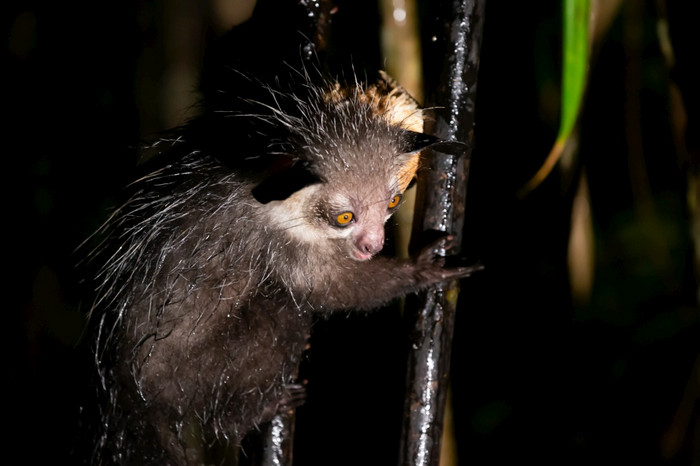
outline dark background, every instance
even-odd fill
[[[696,2],[669,2],[668,9],[676,63],[665,64],[655,32],[660,2],[627,2],[616,16],[595,55],[580,130],[580,149],[572,170],[558,170],[527,198],[515,195],[548,154],[557,132],[561,31],[559,2],[500,1],[487,3],[476,107],[476,140],[469,183],[464,249],[486,265],[486,271],[464,282],[454,341],[452,399],[459,464],[504,464],[508,463],[700,465],[700,346],[697,273],[691,233],[691,207],[698,209],[697,193],[688,186],[698,162],[698,72],[691,69],[700,57]],[[69,459],[90,358],[79,351],[85,308],[80,299],[74,249],[104,219],[112,200],[135,163],[138,140],[182,121],[193,93],[169,94],[171,88],[194,90],[204,46],[224,30],[211,2],[140,1],[59,3],[26,0],[5,2],[4,99],[5,220],[7,297],[3,340],[6,450],[25,464],[50,464]],[[363,316],[339,316],[317,325],[308,366],[309,402],[298,411],[297,464],[394,464],[400,427],[406,338],[398,310]],[[379,9],[372,1],[341,1],[333,26],[338,53],[349,54],[357,65],[381,66]],[[586,174],[592,230],[593,283],[583,296],[570,286],[567,258],[573,197],[581,172]]]

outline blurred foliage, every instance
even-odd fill
[[[584,93],[589,57],[589,37],[590,9],[589,0],[565,0],[564,4],[563,25],[563,58],[561,110],[561,118],[557,141],[569,137],[579,115]]]

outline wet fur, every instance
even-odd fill
[[[377,91],[388,86],[385,78],[375,87],[354,83],[344,88],[335,83],[312,83],[304,76],[302,92],[290,93],[264,87],[265,100],[247,101],[229,112],[209,112],[151,146],[158,154],[144,166],[145,173],[129,187],[129,197],[95,236],[100,242],[90,259],[99,269],[95,276],[96,298],[91,317],[95,334],[95,362],[99,375],[98,388],[102,401],[94,462],[102,464],[200,464],[224,460],[212,458],[219,447],[232,452],[246,434],[268,420],[289,400],[288,384],[293,383],[314,315],[343,310],[369,310],[440,281],[466,275],[469,269],[442,269],[434,247],[415,259],[403,260],[377,256],[365,261],[352,257],[358,248],[383,239],[383,224],[393,211],[386,207],[394,196],[406,188],[406,166],[418,157],[414,127],[417,108],[399,119],[390,105],[378,105],[387,94]],[[334,214],[351,209],[357,221],[345,229],[334,225]],[[305,181],[286,190],[280,183],[266,183],[272,179]]]

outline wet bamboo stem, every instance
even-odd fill
[[[475,95],[484,12],[484,0],[449,0],[440,2],[425,2],[425,18],[435,18],[434,22],[423,26],[423,46],[426,107],[439,107],[434,118],[426,123],[426,132],[447,140],[456,140],[468,143],[468,148],[459,156],[435,152],[425,161],[426,169],[420,172],[417,189],[416,213],[410,249],[416,251],[440,233],[454,236],[453,246],[444,252],[447,256],[460,253],[466,200],[466,190],[473,137]],[[420,294],[414,306],[407,308],[407,317],[412,319],[411,350],[408,361],[406,401],[398,464],[405,466],[435,466],[439,465],[442,429],[459,282],[452,281]]]

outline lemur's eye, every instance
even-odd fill
[[[340,214],[335,218],[335,224],[340,227],[344,227],[348,225],[353,221],[354,217],[353,213],[348,211]]]
[[[389,203],[388,206],[389,209],[393,209],[397,207],[399,204],[402,198],[402,194],[398,194],[394,196]]]

